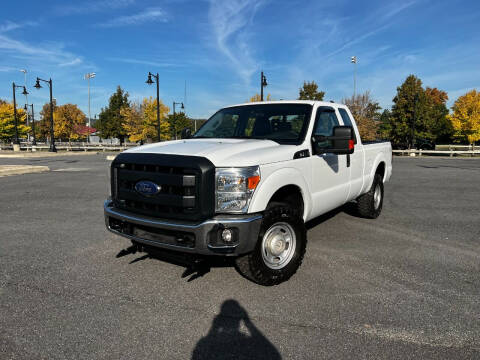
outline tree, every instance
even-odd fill
[[[42,111],[41,109],[40,114],[41,120],[37,122],[35,127],[37,139],[49,139],[50,137],[50,103],[48,102],[42,106]],[[52,101],[54,114],[57,107],[56,99],[52,99],[54,100]]]
[[[80,126],[84,126],[87,120],[85,115],[76,105],[72,104],[66,104],[56,107],[54,114],[54,134],[55,138],[68,140],[69,142],[73,140],[77,140],[82,136],[78,131]]]
[[[455,137],[462,139],[466,139],[470,144],[474,144],[475,142],[480,140],[480,92],[473,90],[459,97],[455,102],[452,108],[452,114],[448,116],[455,132]]]
[[[299,95],[298,100],[311,100],[322,101],[324,97],[325,93],[325,92],[322,91],[318,91],[318,86],[314,81],[308,82],[304,81],[303,87],[299,89]]]
[[[390,134],[392,130],[391,121],[391,111],[387,109],[385,109],[381,114],[379,118],[378,127],[378,133],[381,139],[388,139],[390,138]]]
[[[172,133],[172,139],[176,139],[184,128],[188,128],[192,129],[192,123],[191,119],[188,118],[184,112],[179,112],[181,113],[176,113],[175,116],[172,114],[168,115],[168,123],[170,124],[170,128]]]
[[[434,88],[423,89],[421,80],[413,75],[409,75],[402,85],[397,88],[397,94],[393,100],[392,114],[390,124],[390,139],[395,143],[412,145],[413,138],[422,138],[434,141],[449,139],[452,133],[452,129],[446,117],[448,111],[446,104],[448,97],[447,92]]]
[[[350,98],[342,99],[342,103],[348,106],[354,117],[361,137],[365,141],[375,140],[377,136],[380,115],[379,111],[381,108],[378,103],[371,98],[369,90],[362,94],[353,95]]]
[[[123,125],[124,119],[120,112],[122,108],[130,106],[128,99],[129,94],[118,86],[116,91],[110,98],[108,107],[101,109],[101,113],[99,115],[99,119],[95,125],[103,138],[118,138],[122,144],[127,134]]]
[[[5,141],[6,140],[13,140],[15,137],[15,125],[13,104],[2,101],[0,103],[0,139]],[[26,113],[23,108],[17,108],[17,129],[19,138],[25,138],[30,130],[30,127],[25,125],[26,121]]]
[[[419,102],[424,100],[424,93],[421,80],[413,75],[409,75],[401,86],[397,88],[397,95],[394,97],[393,102],[391,121],[391,130],[390,139],[395,143],[408,144],[412,145],[411,141],[413,140],[413,130],[416,126],[420,117],[420,109]]]
[[[157,107],[157,102],[151,98],[144,98],[142,104],[134,103],[127,107],[121,108],[121,114],[124,119],[122,125],[127,135],[129,136],[129,140],[133,142],[144,141],[148,139],[154,139],[156,142],[158,138],[158,125],[156,109]],[[169,124],[165,117],[169,110],[170,109],[160,101],[160,107],[161,139],[166,140],[170,139]]]
[[[261,95],[257,93],[258,94],[256,94],[250,98],[247,102],[260,102],[261,100]],[[266,94],[268,95],[265,97],[264,96],[264,101],[270,101],[274,100],[272,99],[270,94]]]

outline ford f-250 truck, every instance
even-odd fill
[[[375,219],[381,213],[385,184],[392,174],[392,152],[390,142],[363,143],[352,115],[345,105],[328,102],[308,101],[273,101],[237,105],[218,110],[191,138],[188,130],[183,132],[182,140],[161,142],[133,148],[118,155],[111,164],[111,197],[103,204],[107,229],[114,233],[131,239],[134,245],[155,247],[202,255],[235,256],[236,267],[241,274],[261,285],[276,285],[290,278],[300,266],[306,250],[307,240],[305,223],[348,202],[354,202],[360,216]]]

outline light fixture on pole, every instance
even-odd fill
[[[20,69],[20,72],[24,73],[24,85],[26,88],[27,84],[27,70],[25,69]],[[29,124],[29,118],[28,113],[27,111],[26,125],[28,126]],[[25,95],[26,103],[28,107],[28,95]]]
[[[36,82],[34,86],[37,90],[38,89],[42,88],[40,81],[42,81],[48,84],[49,85],[50,95],[50,146],[49,151],[52,152],[57,152],[57,150],[55,146],[54,129],[53,110],[54,112],[53,105],[52,84],[52,79],[46,80],[37,77]]]
[[[33,103],[29,105],[27,104],[26,103],[24,108],[26,111],[28,116],[28,107],[31,107],[31,116],[32,132],[33,138],[32,145],[36,145],[36,138],[35,127],[34,110],[34,105]]]
[[[352,56],[351,59],[351,63],[355,64],[354,65],[354,99],[355,101],[356,91],[356,70],[357,58],[356,56]]]
[[[174,133],[175,141],[177,138],[176,119],[176,115],[175,106],[177,105],[181,105],[181,107],[182,111],[185,107],[183,102],[175,102],[174,100],[173,105],[173,117]]]
[[[264,99],[264,90],[263,92],[264,87],[268,85],[266,77],[262,70],[261,75],[261,101],[265,100]]]
[[[17,85],[13,82],[12,84],[13,92],[13,101],[14,119],[15,137],[14,142],[15,146],[20,144],[19,140],[18,131],[18,122],[16,108],[16,89],[19,88],[23,88],[23,90],[22,94],[24,95],[28,95],[28,93],[25,86]]]
[[[159,73],[153,74],[149,71],[148,76],[146,83],[151,86],[154,82],[152,79],[152,75],[155,79],[156,85],[156,90],[157,110],[157,121],[158,131],[157,129],[158,142],[162,141],[161,140],[160,116],[159,92]]]
[[[94,78],[96,75],[95,71],[91,73],[88,73],[84,75],[84,79],[87,80],[88,80],[88,128],[89,126],[88,133],[88,137],[87,139],[89,144],[90,142],[90,135],[91,121],[90,102],[90,79]]]

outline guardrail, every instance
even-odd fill
[[[473,157],[473,156],[480,155],[480,150],[452,150],[454,149],[448,150],[424,150],[408,149],[403,150],[391,150],[395,154],[399,154],[403,156],[407,156],[438,155],[447,155],[451,157],[460,155],[465,156],[469,155]]]
[[[137,144],[127,144],[120,146],[121,145],[97,144],[58,144],[58,142],[55,146],[58,151],[82,151],[84,152],[93,151],[110,152],[123,151],[130,148],[138,146]],[[20,151],[30,151],[34,152],[49,151],[49,145],[42,145],[20,144]],[[13,145],[2,145],[0,150],[13,150]]]

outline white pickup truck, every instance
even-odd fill
[[[319,216],[348,202],[354,202],[360,216],[374,219],[381,213],[384,191],[383,185],[392,175],[392,152],[390,142],[363,143],[352,115],[345,105],[329,102],[307,101],[273,101],[242,104],[224,108],[215,113],[192,137],[187,129],[182,134],[183,139],[151,144],[127,150],[116,157],[111,166],[111,196],[104,204],[105,221],[108,230],[132,240],[134,246],[160,248],[201,255],[234,256],[237,269],[246,277],[261,285],[276,285],[290,278],[300,266],[306,250],[307,240],[305,222]]]

